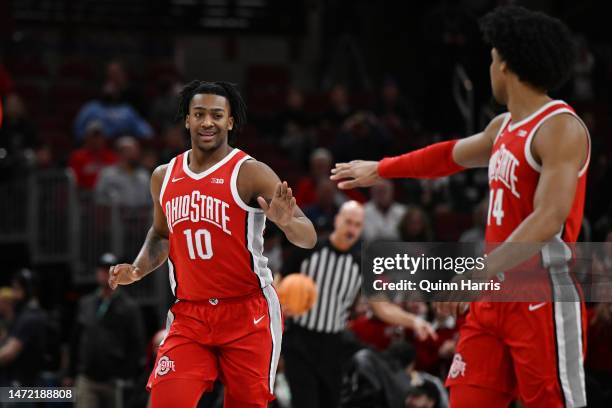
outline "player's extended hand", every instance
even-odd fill
[[[108,283],[111,289],[115,290],[118,285],[128,285],[141,279],[140,271],[138,267],[130,264],[119,264],[110,267],[109,272],[109,278]]]
[[[331,180],[335,180],[350,179],[338,183],[338,188],[343,189],[350,189],[358,187],[368,187],[377,183],[382,178],[377,174],[378,162],[375,161],[354,160],[348,163],[337,163],[331,171],[332,175],[330,177]]]
[[[292,220],[296,203],[296,199],[293,197],[291,188],[288,185],[286,181],[281,183],[279,182],[276,187],[275,192],[269,204],[266,201],[263,197],[259,196],[257,200],[264,213],[269,220],[281,227],[288,225]]]

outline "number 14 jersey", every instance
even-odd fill
[[[243,162],[252,158],[238,149],[233,149],[228,155],[204,172],[195,173],[189,169],[188,161],[192,151],[188,151],[170,160],[160,193],[160,203],[167,220],[169,231],[169,276],[172,292],[179,300],[204,301],[249,295],[272,283],[272,274],[263,255],[263,234],[266,217],[260,208],[251,207],[240,198],[237,187],[238,172]]]
[[[542,166],[533,157],[531,147],[533,138],[540,126],[553,116],[564,114],[572,115],[582,122],[571,107],[561,100],[553,100],[525,119],[515,123],[511,120],[510,113],[506,113],[501,127],[495,140],[488,168],[490,192],[485,241],[491,243],[504,242],[520,223],[534,211],[534,198]],[[567,242],[576,242],[582,222],[586,188],[586,173],[589,161],[589,156],[577,176],[577,186],[571,210],[557,238]]]

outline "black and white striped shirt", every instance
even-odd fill
[[[360,272],[360,257],[356,246],[347,251],[340,251],[333,246],[328,238],[318,242],[313,249],[300,251],[290,258],[283,267],[283,275],[299,272],[309,276],[314,280],[317,286],[318,294],[315,304],[306,314],[292,318],[295,324],[302,327],[313,331],[327,333],[337,333],[345,329],[350,310],[359,292],[362,280]]]

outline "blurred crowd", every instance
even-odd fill
[[[327,178],[334,163],[358,159],[375,160],[462,135],[460,128],[442,135],[426,127],[417,100],[412,100],[394,77],[386,76],[373,92],[354,91],[340,82],[323,91],[310,92],[291,86],[285,88],[283,109],[269,113],[255,109],[235,145],[270,165],[294,187],[296,199],[323,239],[334,229],[334,220],[341,205],[350,199],[362,203],[366,212],[362,240],[441,241],[482,242],[486,222],[488,182],[486,169],[442,179],[384,181],[369,189],[341,191]],[[154,168],[189,148],[189,141],[182,120],[176,118],[177,94],[185,80],[175,68],[162,73],[151,88],[132,80],[128,68],[119,60],[108,61],[97,87],[100,91],[69,112],[70,125],[50,134],[36,101],[19,93],[18,72],[10,72],[0,61],[0,92],[3,108],[0,132],[0,182],[8,182],[51,169],[71,169],[81,195],[101,204],[116,203],[124,207],[150,206],[149,177]],[[145,406],[147,400],[144,385],[162,336],[160,321],[152,331],[136,302],[122,291],[110,292],[106,284],[108,268],[121,254],[101,254],[95,272],[97,285],[69,300],[77,306],[63,317],[41,308],[37,294],[39,289],[35,271],[24,269],[14,274],[9,286],[0,288],[0,384],[75,386],[84,397],[103,402],[98,406]],[[441,384],[450,368],[461,320],[436,315],[428,304],[420,302],[402,303],[401,307],[430,322],[437,330],[437,338],[420,340],[409,330],[387,324],[375,317],[365,299],[358,299],[346,331],[360,347],[347,366],[343,392],[344,406],[376,407],[372,401],[387,401],[383,395],[398,393],[403,407],[446,407],[446,391]],[[596,61],[583,38],[575,77],[562,96],[577,108],[592,132],[593,145],[586,213],[581,240],[612,242],[612,192],[607,185],[612,177],[612,152],[606,115],[610,107],[598,100],[592,74]],[[612,312],[609,304],[589,305],[589,350],[586,360],[590,401],[610,403],[612,384]],[[290,251],[276,228],[267,228],[265,246],[271,269],[278,274]],[[289,408],[291,399],[280,365],[276,406]],[[374,368],[377,379],[394,378],[388,382],[373,383],[363,370]],[[603,254],[600,264],[612,268],[612,254]],[[206,397],[211,404],[219,404],[215,394]],[[389,383],[400,388],[389,391]]]

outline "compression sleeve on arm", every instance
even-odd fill
[[[384,178],[419,178],[424,179],[448,176],[466,169],[455,162],[452,155],[453,149],[458,140],[451,140],[433,144],[424,148],[420,149],[398,156],[385,158],[379,162],[378,169],[379,175]]]

